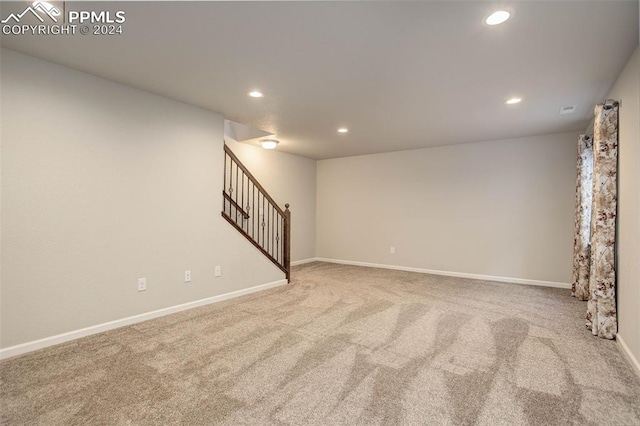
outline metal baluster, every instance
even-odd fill
[[[262,246],[264,249],[265,235],[265,217],[264,217],[266,212],[265,211],[265,198],[263,193],[262,210],[262,225],[261,223],[262,231]]]
[[[273,236],[272,232],[273,230],[272,221],[273,207],[271,203],[269,205],[269,226],[268,230],[269,246],[269,253],[272,254],[273,248],[272,249],[273,243]]]
[[[233,179],[233,164],[234,164],[231,157],[229,155],[229,189],[228,187],[229,202],[232,198],[233,194],[233,189],[232,185]],[[229,218],[231,217],[231,213],[232,211],[231,207],[232,207],[230,202],[229,205]]]
[[[236,162],[235,184],[234,185],[234,197],[233,199],[236,204],[234,206],[235,215],[236,219],[236,224],[238,221],[238,216],[237,201],[239,193],[239,187],[238,183],[240,171],[239,167]]]
[[[251,191],[251,186],[252,182],[247,175],[247,189],[246,212],[248,216],[246,221],[246,230],[247,234],[249,233],[250,225],[250,220],[252,213],[249,199]]]
[[[279,238],[280,232],[280,214],[278,213],[277,219],[277,223],[276,242],[276,259],[280,264],[280,246],[279,242],[280,236]]]
[[[245,174],[243,170],[242,174],[241,189],[242,187],[241,192],[240,203],[237,205],[239,205],[241,209],[244,203],[244,184]],[[245,224],[244,217],[244,216],[241,212],[242,222],[242,227],[244,230],[244,222]]]
[[[233,193],[232,181],[233,179],[233,161],[231,157],[229,157],[229,184],[228,193],[229,197],[232,197]],[[229,201],[229,215],[228,213],[229,218],[231,218],[232,212],[232,206],[230,202],[231,198],[230,198],[226,201]]]

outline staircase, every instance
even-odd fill
[[[286,274],[286,279],[290,283],[290,217],[289,204],[285,204],[285,211],[279,206],[230,149],[225,143],[223,202],[222,216],[273,263]]]

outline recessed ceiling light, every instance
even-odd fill
[[[344,127],[340,128],[337,131],[340,133],[347,133],[348,131],[348,129]]]
[[[264,139],[266,140],[261,140],[260,142],[263,148],[268,150],[275,149],[279,142],[278,140],[272,139]]]
[[[511,15],[508,11],[504,10],[501,10],[494,12],[485,19],[485,23],[492,26],[501,24],[508,20]]]
[[[258,91],[252,91],[248,93],[249,96],[255,98],[261,98],[265,95],[262,92]]]
[[[513,97],[515,98],[508,99],[505,103],[510,105],[515,104],[517,104],[521,102],[522,100],[521,98]]]

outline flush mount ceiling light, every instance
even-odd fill
[[[261,140],[260,142],[263,148],[268,150],[275,149],[279,141],[274,139],[264,139],[266,140]]]
[[[262,92],[254,90],[248,93],[249,96],[255,98],[260,98],[264,97],[264,94]]]
[[[493,26],[498,25],[505,22],[506,21],[510,18],[511,14],[509,11],[503,10],[499,10],[494,12],[485,19],[485,23],[488,25]]]
[[[337,130],[340,133],[347,133],[348,131],[348,129],[344,127],[342,127]]]
[[[515,97],[513,98],[508,99],[505,103],[509,105],[517,104],[521,102],[523,100],[520,98]]]

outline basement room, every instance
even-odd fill
[[[639,0],[547,1],[0,1],[0,425],[640,425],[640,4]]]

